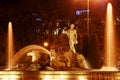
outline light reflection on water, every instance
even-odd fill
[[[21,79],[21,75],[20,77],[21,73],[22,72],[14,71],[0,71],[0,80],[20,80]]]
[[[120,80],[120,72],[118,71],[114,72],[116,71],[108,71],[110,72],[106,71],[0,71],[0,80]]]

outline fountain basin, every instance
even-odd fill
[[[120,78],[120,72],[118,71],[105,71],[93,70],[73,71],[12,71],[8,70],[10,71],[0,71],[0,80],[119,80]]]

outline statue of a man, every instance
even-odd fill
[[[76,53],[75,46],[78,42],[77,39],[77,32],[75,28],[74,30],[75,25],[73,24],[71,24],[70,27],[71,28],[67,30],[69,31],[64,31],[63,29],[63,33],[66,33],[69,39],[69,44],[70,50],[74,52],[75,53]]]

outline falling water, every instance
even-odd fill
[[[39,50],[41,54],[42,53],[45,53],[49,55],[51,55],[51,52],[46,49],[43,47],[39,45],[29,45],[25,47],[20,50],[14,55],[13,60],[14,58],[13,65],[16,65],[19,60],[20,60],[23,55],[28,54],[28,52],[30,52],[34,50]]]
[[[11,70],[12,68],[12,66],[13,62],[12,64],[13,61],[12,60],[14,51],[13,53],[13,37],[12,24],[13,23],[9,22],[8,27],[8,69]]]
[[[110,3],[109,2],[107,6],[106,19],[106,24],[105,28],[106,26],[105,31],[105,67],[101,69],[104,70],[108,70],[112,71],[110,70],[114,71],[117,69],[113,67],[115,63],[115,52],[116,54],[115,49],[115,33],[114,29],[115,31],[114,26],[113,17],[112,4]]]

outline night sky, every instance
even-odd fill
[[[7,33],[7,28],[9,20],[10,21],[12,22],[15,36],[19,41],[19,38],[23,37],[23,40],[25,35],[29,35],[24,33],[24,32],[29,33],[32,35],[34,33],[36,36],[35,32],[37,28],[41,25],[40,21],[43,21],[46,19],[48,20],[52,20],[53,18],[58,19],[69,19],[74,20],[76,17],[75,12],[77,9],[82,10],[86,10],[87,8],[87,2],[84,0],[0,0],[0,30],[1,36],[3,33]],[[105,18],[106,2],[108,0],[90,0],[90,8],[91,12],[90,13],[90,17],[94,18],[103,19]],[[115,16],[120,16],[120,5],[119,7],[120,0],[109,0],[112,2],[114,10]],[[86,17],[86,15],[83,16]],[[37,21],[38,19],[39,21]]]
[[[4,32],[7,33],[7,26],[9,21],[11,21],[13,23],[13,27],[15,35],[15,37],[18,37],[18,34],[19,34],[19,36],[23,36],[25,31],[32,32],[31,35],[34,33],[37,27],[35,26],[39,26],[41,25],[40,22],[41,21],[43,21],[46,19],[48,20],[52,20],[53,18],[58,19],[69,19],[74,20],[76,17],[75,12],[77,9],[82,10],[86,10],[87,8],[87,2],[84,0],[0,0],[0,33],[3,34]],[[90,17],[94,19],[95,20],[94,18],[100,19],[104,19],[105,18],[106,2],[108,0],[90,0],[90,8],[91,12],[90,13]],[[112,2],[114,10],[115,17],[118,16],[120,16],[120,5],[119,7],[120,0],[109,0]],[[40,21],[38,21],[36,20],[39,19]],[[83,16],[86,17],[86,15]],[[21,33],[22,31],[23,33]],[[28,35],[27,33],[26,35]]]
[[[33,30],[32,26],[40,26],[40,23],[38,22],[45,20],[43,19],[51,20],[52,18],[61,19],[72,19],[76,18],[75,12],[77,9],[82,10],[86,10],[87,8],[87,2],[84,0],[0,0],[0,32],[7,32],[7,26],[9,21],[11,21],[13,23],[14,33],[18,33],[22,31],[23,33],[25,28],[25,30],[28,29],[28,28]],[[103,19],[105,18],[106,2],[107,0],[95,0],[90,0],[90,8],[91,12],[90,13],[90,17],[94,18]],[[120,0],[108,0],[109,1],[111,1],[113,5],[115,16],[120,16],[120,5],[119,7]],[[41,21],[37,21],[38,18]],[[33,31],[28,31],[31,32]],[[86,18],[86,15],[85,16]],[[16,35],[17,37],[17,34]]]

